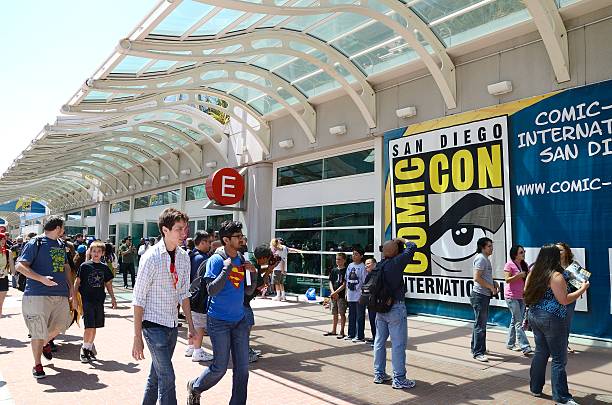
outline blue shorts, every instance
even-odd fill
[[[250,327],[254,326],[255,323],[254,318],[254,314],[252,308],[249,306],[244,306],[245,318],[248,326]]]

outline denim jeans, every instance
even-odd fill
[[[362,340],[365,338],[365,311],[366,307],[365,304],[361,304],[358,302],[348,302],[349,317],[348,328],[348,332],[347,336],[352,338],[356,337]]]
[[[177,336],[178,328],[172,328],[161,326],[143,328],[143,334],[149,350],[151,354],[152,363],[145,390],[142,405],[156,405],[158,400],[160,405],[173,405],[177,404],[175,383],[175,375],[172,363],[172,358],[177,340]]]
[[[214,318],[209,315],[207,319],[207,330],[211,341],[214,358],[211,366],[206,368],[193,384],[193,388],[196,392],[201,393],[215,386],[223,377],[226,373],[231,352],[233,367],[233,379],[232,394],[229,405],[246,405],[249,373],[248,369],[249,347],[249,332],[250,328],[245,317],[235,323]]]
[[[523,299],[513,299],[507,298],[506,302],[511,314],[511,319],[508,331],[508,336],[506,346],[510,348],[514,347],[517,339],[519,343],[520,347],[523,352],[530,349],[530,344],[526,335],[522,327],[523,317],[525,309],[525,305]]]
[[[401,382],[406,379],[406,350],[408,333],[407,328],[407,312],[404,301],[394,304],[389,312],[385,313],[376,313],[376,334],[374,344],[374,375],[385,375],[386,357],[386,342],[388,337],[391,336],[393,377],[394,381]]]
[[[574,303],[569,304],[566,306],[567,312],[566,318],[567,328],[567,333],[568,339],[569,341],[569,336],[571,329],[571,325],[573,320],[574,312],[575,314],[576,301],[572,302]]]
[[[133,289],[135,282],[135,268],[133,263],[122,263],[121,268],[121,270],[123,274],[124,286],[128,286],[128,273],[129,273],[131,277],[132,287]]]
[[[471,291],[470,302],[473,308],[475,317],[473,328],[471,343],[471,352],[474,357],[485,354],[486,350],[486,330],[488,315],[489,305],[491,297]]]
[[[567,361],[567,324],[566,319],[559,318],[551,313],[532,307],[529,312],[528,318],[535,338],[535,354],[532,360],[530,371],[530,388],[532,393],[541,393],[545,382],[545,377],[548,358],[552,355],[551,372],[552,397],[554,401],[564,403],[573,397],[569,392],[567,382],[567,376],[565,368]]]
[[[376,312],[371,310],[368,307],[368,313],[369,321],[371,329],[372,339],[375,339],[376,333]]]

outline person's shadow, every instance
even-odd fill
[[[57,367],[52,363],[44,367],[55,371],[59,374],[53,375],[49,375],[45,378],[36,380],[39,384],[50,386],[43,392],[77,392],[85,390],[99,390],[108,387],[107,385],[100,382],[98,376],[95,374],[90,374],[80,371]]]
[[[121,371],[130,374],[139,372],[140,370],[137,363],[132,363],[132,362],[125,364],[112,360],[101,360],[99,359],[90,363],[89,363],[92,368],[98,370],[109,372],[117,371]]]

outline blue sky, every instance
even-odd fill
[[[158,4],[159,0],[21,0],[6,2],[0,14],[0,85],[3,95],[0,99],[0,175],[48,122],[53,124],[61,106],[67,102],[87,78],[91,76],[112,52],[120,39],[126,37],[139,22]]]

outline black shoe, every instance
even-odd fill
[[[186,319],[184,314],[180,313],[178,314],[178,318],[184,320]]]
[[[91,350],[87,349],[87,353],[91,361],[97,361],[96,354]]]
[[[193,382],[196,380],[189,380],[187,384],[188,397],[187,401],[187,405],[200,405],[200,394],[193,390]]]
[[[82,348],[80,356],[80,359],[81,363],[88,363],[92,360],[91,359],[89,355],[89,350],[84,348]]]
[[[32,370],[33,377],[37,379],[41,379],[46,377],[46,375],[41,364],[37,364]]]
[[[43,348],[42,353],[44,357],[48,360],[52,360],[53,356],[52,355],[52,351],[50,346],[48,342]]]

